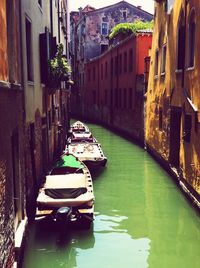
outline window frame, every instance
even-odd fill
[[[190,11],[190,12],[188,20],[188,39],[187,56],[187,68],[194,68],[195,64],[195,50],[196,32],[196,13],[194,8],[193,7]],[[193,28],[195,29],[191,29],[191,26],[195,27]]]
[[[103,36],[107,36],[108,34],[108,23],[106,22],[102,22],[101,25],[101,33]],[[103,25],[106,25],[106,27],[103,27]],[[104,32],[106,28],[106,33],[104,33]]]
[[[161,70],[159,71],[161,71],[161,75],[164,76],[166,72],[166,60],[167,48],[167,44],[165,43],[164,45],[163,43],[162,50],[161,64],[161,68],[160,66]]]

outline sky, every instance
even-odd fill
[[[95,8],[99,8],[111,5],[121,1],[122,0],[68,0],[69,2],[69,7],[70,11],[77,11],[79,7],[81,7],[83,8],[88,4],[93,7]],[[142,6],[142,9],[152,14],[154,13],[154,0],[127,0],[125,1],[135,6]]]

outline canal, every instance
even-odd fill
[[[166,172],[162,170],[149,154],[136,145],[97,125],[88,124],[94,135],[102,145],[104,152],[108,158],[107,165],[100,174],[96,174],[94,181],[95,203],[95,221],[91,230],[69,229],[62,232],[46,221],[37,221],[30,228],[27,240],[27,245],[25,250],[23,268],[70,268],[74,267],[83,268],[147,268],[171,268],[175,267],[188,268],[197,268],[200,264],[200,217],[190,205]]]

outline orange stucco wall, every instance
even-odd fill
[[[192,0],[188,2],[187,9],[184,8],[186,1],[181,0],[179,1],[174,1],[174,5],[170,14],[167,14],[161,2],[156,4],[156,13],[152,48],[151,55],[150,71],[146,107],[146,144],[150,147],[168,164],[173,167],[173,163],[171,163],[171,157],[174,153],[173,140],[176,131],[176,126],[173,125],[172,120],[173,109],[179,111],[180,119],[177,121],[177,129],[180,122],[179,138],[178,142],[180,146],[179,153],[179,162],[176,167],[178,171],[180,180],[182,178],[198,198],[200,194],[200,128],[199,112],[200,110],[200,79],[199,75],[200,65],[200,38],[199,34],[200,26],[200,19],[198,15],[200,11],[199,0]],[[184,70],[177,70],[177,56],[178,24],[181,10],[183,10],[184,17],[186,12],[185,63]],[[195,54],[194,67],[188,69],[188,40],[189,32],[188,21],[191,10],[195,10],[195,23],[196,27],[195,42]],[[184,133],[185,115],[191,115],[191,134],[189,143],[184,140]],[[162,48],[165,44],[167,46],[165,73],[161,75]],[[155,65],[156,51],[158,51],[158,74],[155,76]],[[162,109],[162,116],[158,113]],[[160,128],[160,124],[162,119],[162,125]]]
[[[6,23],[6,0],[1,0],[0,3],[0,29],[1,27],[0,34],[0,72],[0,80],[3,81],[7,81],[8,79],[8,72],[7,53],[7,39],[6,28],[7,30]]]

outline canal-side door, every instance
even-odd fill
[[[170,151],[169,160],[171,165],[175,167],[179,167],[180,153],[180,135],[181,117],[181,108],[177,107],[172,107],[171,111],[170,122]]]

